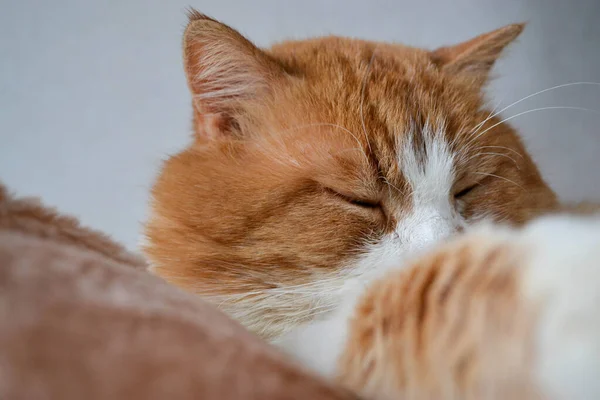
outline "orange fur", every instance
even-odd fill
[[[339,381],[370,399],[497,399],[534,399],[541,395],[531,373],[533,341],[531,333],[536,314],[534,305],[524,301],[520,293],[520,272],[526,259],[527,251],[515,242],[481,235],[458,240],[416,261],[406,269],[386,278],[372,286],[359,304],[349,329],[351,334],[340,362]]]
[[[337,307],[338,298],[318,296],[318,290],[339,291],[348,268],[370,245],[390,233],[417,205],[399,162],[406,143],[424,147],[427,129],[442,132],[454,157],[455,176],[448,198],[468,223],[484,216],[513,225],[522,225],[536,217],[559,209],[555,194],[544,181],[515,131],[486,109],[482,91],[495,60],[523,29],[523,25],[510,25],[460,44],[431,51],[400,45],[334,37],[280,43],[265,51],[257,48],[235,30],[194,11],[184,37],[184,63],[194,107],[194,136],[187,149],[167,159],[152,191],[152,213],[145,229],[149,242],[144,249],[151,262],[153,272],[181,288],[202,295],[261,336],[271,341]],[[531,252],[500,229],[492,236],[469,235],[443,246],[367,287],[354,310],[335,376],[344,385],[370,399],[506,398],[527,400],[545,395],[532,373],[536,358],[533,333],[538,327],[538,306],[525,298],[522,271]],[[566,207],[567,211],[593,213],[594,206]]]
[[[492,226],[469,233],[415,259],[403,270],[394,272],[370,286],[356,307],[348,329],[350,333],[338,363],[337,380],[366,399],[487,399],[594,399],[600,397],[600,326],[597,311],[600,304],[598,263],[600,240],[600,218],[564,215],[543,218],[521,229]]]
[[[330,278],[359,252],[363,243],[389,231],[400,217],[414,206],[408,198],[410,190],[396,163],[399,142],[411,124],[443,126],[454,153],[461,155],[453,192],[478,184],[464,199],[464,214],[467,218],[484,212],[499,220],[521,223],[556,206],[556,196],[543,180],[513,128],[494,117],[482,124],[480,131],[491,129],[473,141],[472,131],[489,116],[481,90],[490,68],[502,49],[520,33],[522,25],[509,26],[456,47],[448,47],[432,52],[400,45],[334,37],[280,43],[267,50],[259,50],[236,31],[194,11],[184,37],[185,70],[194,100],[194,139],[187,149],[167,160],[152,191],[152,214],[145,230],[150,243],[145,249],[155,273],[183,288],[207,296],[262,337],[275,337],[283,331],[282,323],[293,313],[299,323],[313,318],[315,305],[309,297],[288,293],[273,298],[268,292]],[[375,209],[354,210],[331,195],[331,190],[348,198],[381,205]]]

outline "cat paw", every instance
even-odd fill
[[[534,306],[538,317],[534,333],[534,374],[544,395],[552,399],[569,399],[585,400],[600,399],[600,219],[591,218],[585,219],[569,216],[559,217],[555,216],[538,220],[523,230],[521,243],[530,255],[523,276],[523,293],[528,303]]]

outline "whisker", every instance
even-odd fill
[[[498,115],[512,107],[517,105],[526,100],[544,93],[561,88],[578,85],[587,85],[600,86],[600,82],[592,82],[582,81],[580,82],[574,82],[562,84],[547,88],[531,94],[522,98],[521,99],[510,104],[492,115],[492,118]]]
[[[486,148],[494,148],[503,149],[511,152],[516,155],[522,159],[524,159],[523,155],[517,151],[508,147],[504,146],[492,145],[485,145],[487,146],[482,146],[478,147],[481,149]]]
[[[400,193],[402,193],[402,190],[401,190],[390,182],[389,181],[388,179],[382,176],[383,177],[381,177],[384,182],[385,183],[390,187],[392,187],[398,191]]]
[[[510,104],[496,112],[493,111],[497,109],[500,103],[498,103],[492,112],[482,122],[478,123],[468,135],[471,136],[476,135],[479,130],[484,126],[486,122],[495,117],[514,106],[519,104],[524,101],[544,93],[554,90],[566,87],[581,85],[600,86],[600,82],[582,81],[577,82],[572,82],[558,85],[535,92],[520,99]]]
[[[523,190],[525,191],[525,188],[512,180],[505,177],[494,174],[481,172],[475,172],[475,174],[480,175],[494,177],[503,180],[507,181],[517,186]]]
[[[590,112],[596,114],[600,114],[600,111],[580,107],[560,106],[552,106],[546,107],[537,108],[521,112],[515,115],[506,118],[494,124],[473,137],[470,143],[476,140],[484,134],[495,127],[501,124],[509,121],[515,118],[534,112],[549,110],[563,109],[572,110],[577,110]]]
[[[514,163],[516,167],[520,170],[520,168],[518,164],[514,158],[506,154],[491,152],[481,152],[475,154],[468,158],[467,158],[466,162],[467,162],[474,158],[484,155],[490,155],[504,157],[509,159]]]
[[[491,110],[487,117],[479,123],[473,128],[472,128],[470,132],[465,135],[471,137],[477,133],[485,124],[485,123],[495,116],[495,112],[502,103],[503,99],[497,102],[495,107]],[[461,161],[465,162],[464,157],[466,152],[472,148],[470,146],[473,141],[469,140],[466,145],[462,147],[462,151],[459,151],[459,156]],[[452,147],[456,148],[456,143],[461,135],[456,135],[451,143]],[[460,131],[462,132],[462,127]]]
[[[500,100],[496,105],[490,112],[486,118],[474,127],[472,131],[467,135],[472,135],[476,134],[479,129],[488,121],[492,118],[498,114],[495,112],[501,104],[502,100]]]

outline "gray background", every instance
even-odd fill
[[[301,38],[311,35],[338,34],[431,47],[460,41],[511,22],[529,21],[528,28],[495,70],[498,77],[490,87],[490,99],[506,105],[529,94],[562,83],[600,80],[600,0],[513,0],[305,1],[264,0],[242,1],[114,0],[98,1],[70,0],[3,0],[0,9],[0,178],[20,194],[44,196],[45,201],[80,217],[87,224],[106,231],[132,248],[137,244],[140,226],[145,216],[148,189],[161,159],[185,145],[190,135],[190,105],[181,66],[180,39],[186,19],[183,9],[189,4],[233,26],[261,46],[286,38]],[[564,200],[600,199],[600,181],[597,176],[600,165],[600,114],[568,109],[535,112],[513,119],[546,177]],[[528,100],[504,112],[507,117],[529,109],[550,106],[582,107],[600,110],[600,86],[582,85],[554,90]]]

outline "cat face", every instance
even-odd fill
[[[502,49],[519,34],[523,26],[511,25],[456,46],[429,51],[397,45],[334,37],[282,43],[267,51],[259,50],[233,29],[194,12],[184,38],[184,61],[194,105],[194,139],[187,149],[167,159],[152,191],[152,213],[146,228],[148,243],[145,250],[153,265],[154,272],[177,285],[208,297],[255,332],[273,338],[293,327],[339,307],[342,298],[390,268],[398,266],[406,255],[454,234],[476,219],[489,218],[518,223],[554,207],[556,200],[513,130],[485,108],[481,92],[489,71]]]

